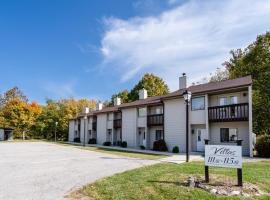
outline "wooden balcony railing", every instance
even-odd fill
[[[162,114],[154,114],[152,115],[148,115],[147,118],[147,126],[156,126],[163,125],[164,123],[164,115]]]
[[[240,104],[236,104],[220,106],[210,107],[208,109],[208,117],[210,122],[218,122],[237,121],[248,121],[249,117],[249,107],[248,103],[242,103]]]
[[[114,122],[113,126],[115,127],[113,128],[121,128],[122,126],[122,119],[115,119]]]
[[[93,122],[92,123],[92,130],[96,131],[97,129],[97,122],[95,121]]]

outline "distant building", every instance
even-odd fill
[[[12,141],[13,139],[13,131],[15,131],[11,128],[4,128],[0,127],[0,141]]]

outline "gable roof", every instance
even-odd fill
[[[193,95],[194,94],[200,94],[204,93],[205,94],[217,91],[227,90],[228,89],[239,88],[248,86],[252,84],[252,80],[251,76],[245,76],[247,77],[235,78],[237,79],[226,80],[218,82],[212,82],[188,87],[187,90],[191,91]],[[149,97],[145,99],[137,100],[132,102],[126,103],[116,106],[103,108],[102,110],[98,111],[92,111],[86,115],[90,116],[103,113],[113,112],[126,108],[138,107],[142,106],[149,105],[161,104],[164,99],[176,98],[181,97],[185,89],[181,89],[183,90],[178,90],[165,95],[161,95],[152,97]],[[83,117],[85,115],[80,115],[72,119],[75,119],[79,117]]]

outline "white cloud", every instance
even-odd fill
[[[47,82],[47,83],[43,85],[43,88],[46,92],[50,93],[53,98],[67,98],[76,96],[74,90],[75,85],[75,81],[70,81],[68,82],[61,83],[57,82]]]
[[[114,70],[118,72],[124,82],[129,80],[139,73],[147,71],[156,73],[167,81],[172,89],[177,89],[177,78],[182,72],[186,72],[190,76],[190,81],[196,81],[207,75],[221,65],[224,61],[228,59],[230,50],[236,48],[244,47],[256,38],[256,35],[263,33],[270,27],[270,1],[260,0],[255,1],[251,0],[211,1],[202,1],[197,0],[190,1],[153,17],[136,17],[125,20],[111,17],[104,20],[105,31],[101,43],[100,50],[103,56],[103,63],[108,66],[114,66]],[[176,1],[168,1],[172,3]]]

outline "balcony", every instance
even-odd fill
[[[210,107],[208,109],[208,114],[209,122],[222,122],[241,121],[248,121],[249,117],[249,107],[248,103],[242,103],[240,104],[236,104],[220,106]]]
[[[162,114],[155,114],[151,115],[148,115],[147,118],[147,126],[159,126],[164,124],[164,115]]]
[[[115,119],[113,125],[113,126],[116,130],[116,128],[121,128],[122,126],[122,119]]]
[[[97,130],[97,123],[98,122],[94,121],[92,123],[92,130],[95,131]]]

